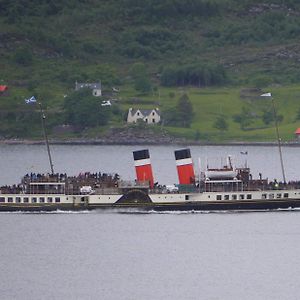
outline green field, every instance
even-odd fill
[[[172,89],[160,89],[161,105],[162,111],[173,105],[182,93],[187,93],[193,105],[195,115],[190,128],[164,127],[172,134],[194,140],[198,131],[200,134],[200,140],[216,142],[223,141],[272,141],[276,140],[276,134],[273,122],[267,126],[261,121],[262,110],[265,108],[272,108],[272,104],[271,99],[263,97],[251,101],[240,98],[240,92],[242,88],[233,87],[229,88],[209,88],[199,89],[195,88],[179,89],[175,90],[176,99],[170,99],[168,95]],[[300,86],[294,85],[295,86],[277,87],[270,87],[263,90],[265,92],[271,91],[276,105],[277,114],[283,115],[283,121],[279,123],[279,129],[281,137],[285,141],[290,141],[294,139],[294,132],[300,125],[300,120],[297,120],[297,113],[300,107],[300,103],[299,99],[300,93]],[[240,125],[233,120],[233,116],[240,113],[243,106],[254,112],[257,116],[247,130],[241,130]],[[227,131],[221,131],[214,128],[214,122],[218,116],[223,116],[229,125]],[[149,108],[146,104],[145,108]],[[153,100],[153,97],[148,98]]]

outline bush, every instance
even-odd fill
[[[240,128],[243,130],[245,130],[252,124],[254,120],[253,117],[249,111],[246,107],[243,107],[241,113],[239,114],[234,115],[233,118],[234,121],[240,124]]]
[[[228,124],[224,117],[223,116],[219,116],[214,123],[214,128],[215,128],[220,131],[223,132],[228,130]]]

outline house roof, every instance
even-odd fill
[[[3,92],[7,90],[8,88],[8,86],[6,85],[0,85],[0,92]]]
[[[160,115],[160,113],[159,109],[155,109],[157,108],[153,109],[133,109],[131,110],[131,114],[133,115],[138,111],[140,111],[141,112],[143,116],[147,116],[150,115],[151,112],[154,111],[159,115]]]
[[[100,90],[101,88],[101,82],[91,83],[80,83],[76,82],[75,85],[75,90],[78,90],[82,88],[98,89]]]
[[[300,128],[297,128],[295,132],[293,133],[297,134],[300,134]]]

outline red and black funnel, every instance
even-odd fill
[[[191,159],[191,154],[190,149],[183,149],[179,150],[175,150],[175,156],[177,169],[179,181],[179,184],[194,184],[195,180],[195,175],[192,158]]]
[[[142,182],[146,181],[149,182],[151,188],[153,188],[154,184],[154,180],[153,175],[152,168],[150,160],[149,150],[145,148],[145,150],[134,151],[133,154],[137,179],[137,181],[141,181]]]

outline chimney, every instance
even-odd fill
[[[137,179],[137,181],[148,181],[149,183],[151,188],[153,188],[154,184],[154,180],[153,175],[152,168],[150,160],[149,150],[145,148],[145,150],[134,151],[133,154]]]
[[[179,184],[194,184],[195,178],[195,174],[192,160],[191,155],[190,149],[180,149],[182,150],[177,150],[174,152],[175,154],[176,163],[179,181]]]

